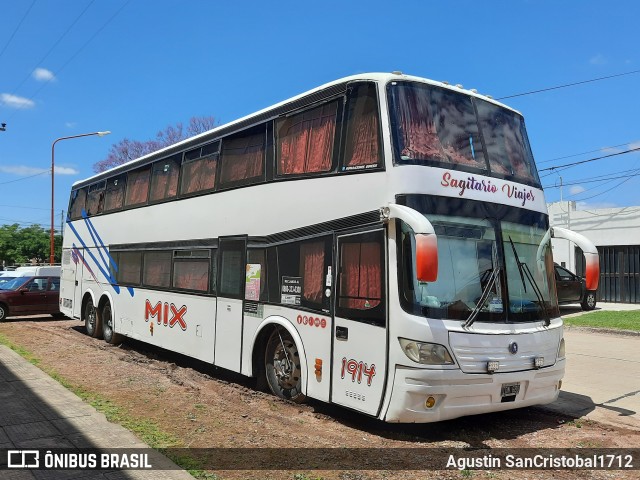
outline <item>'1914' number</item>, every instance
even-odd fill
[[[374,363],[369,368],[366,363],[355,361],[357,360],[351,359],[347,360],[344,356],[342,360],[341,378],[344,379],[346,374],[351,375],[353,383],[357,381],[360,385],[363,376],[367,378],[367,386],[371,386],[372,380],[376,373],[376,368]]]

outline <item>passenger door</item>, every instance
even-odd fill
[[[243,321],[243,303],[245,286],[246,256],[246,237],[228,237],[220,239],[218,253],[218,276],[217,290],[218,294],[216,312],[214,360],[215,365],[240,373]]]
[[[20,295],[16,297],[16,308],[13,309],[15,313],[20,312],[27,315],[32,314],[39,314],[48,313],[47,296],[47,289],[48,279],[45,277],[34,277],[20,289]]]
[[[384,229],[377,229],[364,232],[343,234],[337,237],[337,281],[335,297],[335,316],[333,336],[332,389],[331,400],[336,403],[372,415],[378,415],[384,393],[387,368],[387,358],[386,245]]]

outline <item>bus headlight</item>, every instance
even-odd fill
[[[429,365],[452,365],[454,364],[453,360],[448,351],[444,346],[438,344],[414,341],[402,338],[398,338],[403,351],[409,359],[417,363]]]

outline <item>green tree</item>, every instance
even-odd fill
[[[33,261],[40,263],[47,263],[49,259],[50,245],[50,235],[49,230],[44,228],[39,225],[34,225],[27,227],[21,227],[17,224],[0,226],[0,264],[11,265],[26,263]],[[56,263],[60,261],[62,239],[62,235],[54,235],[54,251]]]

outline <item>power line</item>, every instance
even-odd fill
[[[522,93],[514,94],[502,97],[497,98],[496,100],[501,100],[523,96],[554,90],[559,89],[566,88],[572,86],[594,82],[628,75],[640,73],[640,70],[633,71],[597,78],[578,82],[540,89]]]
[[[5,45],[0,53],[0,58],[3,55],[12,41],[22,24],[27,17],[37,0],[33,0],[32,4],[29,7],[18,24]]]
[[[622,144],[611,146],[604,147],[589,151],[558,157],[542,161],[536,161],[536,164],[542,164],[573,157],[584,155],[591,153],[599,152],[610,149],[617,148],[630,145],[635,142],[627,142]]]
[[[561,165],[554,166],[539,170],[539,172],[548,171],[553,171],[559,169],[569,168],[569,167],[582,164],[615,156],[629,153],[639,151],[640,147],[629,149],[625,151],[619,152],[614,153],[602,156],[580,161]]]
[[[634,173],[629,175],[621,175],[613,177],[579,180],[568,183],[563,183],[560,185],[553,185],[545,186],[542,188],[546,190],[550,189],[559,188],[567,186],[599,182],[608,181],[623,178],[627,178],[634,177],[640,175],[640,173]],[[627,172],[632,171],[637,172],[637,168],[632,170],[627,170]],[[623,171],[618,173],[624,173]],[[615,175],[613,174],[607,174],[610,175]]]
[[[39,173],[32,175],[24,177],[18,178],[19,179],[4,182],[0,182],[0,185],[8,184],[17,182],[46,174],[48,174],[52,171],[50,169]]]
[[[58,45],[69,32],[95,1],[96,0],[92,0],[84,9],[75,19],[71,24],[47,52],[36,64],[35,68],[43,64],[46,59]],[[17,87],[13,89],[14,93],[18,91],[21,86],[31,77],[32,73],[29,73],[18,85]]]
[[[57,70],[58,74],[70,63],[105,29],[116,17],[130,2],[132,0],[127,0],[96,32]],[[52,79],[47,79],[49,80],[44,81],[42,85],[28,100],[33,100],[38,93],[47,86]],[[10,117],[9,119],[12,119],[18,111],[17,109]]]

